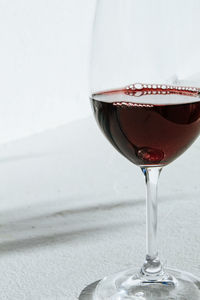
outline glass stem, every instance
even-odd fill
[[[147,242],[147,251],[146,260],[141,270],[142,275],[148,280],[155,281],[160,280],[164,274],[162,265],[160,261],[158,256],[157,239],[157,191],[158,180],[162,169],[162,167],[146,167],[142,169],[143,173],[145,176],[147,190],[146,205],[147,214],[146,212],[147,220],[146,219]]]

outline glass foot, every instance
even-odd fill
[[[137,273],[132,269],[105,278],[101,281],[99,283],[95,283],[91,285],[83,291],[79,298],[79,300],[139,300],[200,300],[200,280],[191,274],[181,271],[173,269],[166,269],[164,277],[158,281],[153,281],[149,282],[143,277],[142,279],[139,271],[137,275],[132,275]]]

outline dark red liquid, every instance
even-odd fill
[[[200,113],[199,90],[183,90],[173,87],[169,90],[166,86],[164,90],[157,88],[141,88],[139,89],[132,89],[128,88],[114,91],[104,92],[93,95],[91,101],[93,106],[96,119],[99,125],[108,139],[117,150],[132,162],[137,165],[143,166],[158,165],[166,165],[175,159],[185,151],[194,141],[200,133]],[[157,102],[151,99],[159,97],[159,104],[151,104]],[[136,95],[141,97],[135,97]]]

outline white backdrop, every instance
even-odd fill
[[[88,59],[90,39],[95,4],[95,0],[36,0],[32,1],[22,0],[14,1],[0,0],[0,39],[1,43],[0,52],[0,143],[10,141],[54,127],[61,125],[81,117],[83,117],[90,113],[90,109],[88,101]]]

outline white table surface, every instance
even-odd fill
[[[145,197],[144,180],[141,171],[116,152],[103,136],[97,127],[94,120],[90,118],[77,121],[56,129],[47,131],[37,135],[1,146],[0,151],[0,258],[0,299],[19,300],[61,299],[75,300],[86,285],[99,279],[108,274],[121,270],[132,264],[139,267],[143,262],[145,255]],[[193,146],[180,158],[171,165],[165,168],[160,179],[159,194],[160,199],[159,214],[159,233],[160,255],[163,260],[167,260],[168,265],[177,267],[200,275],[200,178],[199,173],[200,157],[200,140],[197,140]]]

